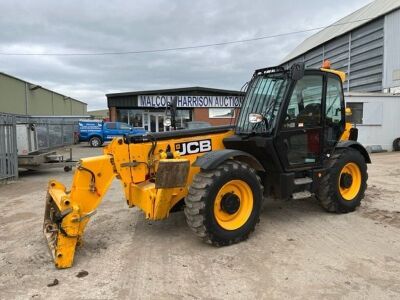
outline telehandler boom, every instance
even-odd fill
[[[235,126],[224,126],[190,130],[181,130],[115,138],[104,150],[104,155],[81,159],[78,164],[70,190],[56,180],[50,180],[47,195],[43,230],[57,268],[67,268],[72,265],[76,247],[81,241],[87,223],[96,210],[114,178],[120,179],[128,206],[140,208],[148,219],[159,220],[167,218],[171,212],[183,204],[188,226],[204,241],[217,246],[229,245],[246,239],[258,223],[263,197],[302,199],[315,195],[325,210],[337,213],[346,213],[354,210],[363,198],[367,179],[366,163],[370,163],[370,159],[364,147],[354,140],[354,134],[345,131],[345,107],[342,85],[344,73],[328,69],[304,69],[303,65],[295,64],[289,71],[279,67],[256,70],[250,82]]]

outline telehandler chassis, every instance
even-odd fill
[[[327,69],[304,70],[303,66],[295,65],[290,71],[279,67],[256,70],[251,81],[235,126],[224,126],[190,130],[181,130],[116,138],[104,149],[104,155],[82,159],[78,162],[70,190],[56,180],[50,180],[46,200],[43,231],[57,268],[67,268],[72,265],[76,247],[81,241],[86,225],[95,212],[114,178],[120,180],[129,207],[138,207],[150,221],[168,218],[170,212],[183,205],[188,225],[204,241],[217,246],[229,245],[246,239],[258,223],[264,196],[298,199],[316,196],[324,209],[330,212],[345,213],[353,211],[363,199],[367,178],[367,164],[371,161],[364,147],[348,137],[353,135],[345,132],[345,110],[342,86],[343,73]]]

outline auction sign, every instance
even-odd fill
[[[241,106],[243,100],[243,96],[187,96],[181,95],[177,96],[171,95],[138,95],[138,107],[151,107],[156,108],[165,107],[169,104],[176,98],[177,103],[177,107],[184,108],[194,108],[198,107],[211,108],[236,108]]]

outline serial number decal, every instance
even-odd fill
[[[208,152],[212,151],[211,139],[207,139],[205,140],[193,141],[175,144],[175,151],[179,151],[182,156],[187,155],[199,153]]]

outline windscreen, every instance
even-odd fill
[[[272,74],[268,74],[257,76],[251,81],[241,108],[240,115],[237,122],[236,129],[236,133],[255,133],[268,132],[274,128],[276,121],[276,117],[283,99],[289,80],[285,77],[283,73],[276,73]],[[249,121],[249,114],[254,113],[264,115],[266,122],[255,124],[251,124]]]

